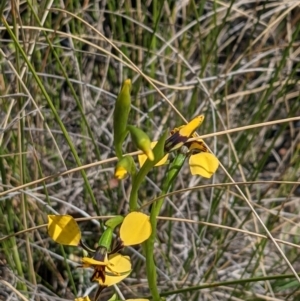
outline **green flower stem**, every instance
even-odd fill
[[[150,217],[150,220],[152,228],[152,232],[148,240],[144,244],[146,251],[146,261],[147,275],[149,288],[151,292],[154,301],[161,301],[160,295],[158,291],[157,284],[157,276],[153,253],[154,253],[154,245],[156,237],[157,229],[157,216],[159,215],[163,202],[165,198],[164,197],[157,200],[152,206]],[[165,195],[168,192],[181,169],[186,157],[184,154],[179,153],[175,159],[172,163],[168,171],[167,176],[164,182],[162,187],[162,191],[161,195]]]
[[[146,161],[137,174],[133,177],[132,182],[132,189],[130,195],[129,203],[130,211],[134,211],[138,209],[138,191],[143,181],[146,177],[148,173],[155,165],[157,163],[163,158],[164,154],[164,145],[168,132],[166,131],[161,137],[157,143],[153,150],[154,157],[154,161],[146,160]]]

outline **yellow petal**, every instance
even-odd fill
[[[124,256],[118,253],[114,254],[109,256],[109,257],[107,269],[114,273],[118,274],[129,273],[131,272],[131,264],[129,256]]]
[[[104,282],[100,279],[98,279],[100,285],[105,286],[111,286],[120,282],[124,279],[129,276],[130,272],[128,272],[128,273],[117,276],[107,275],[105,277],[105,282]]]
[[[114,176],[119,180],[121,180],[125,178],[127,174],[127,170],[124,167],[120,166],[116,168]]]
[[[81,238],[81,233],[79,227],[77,223],[72,216],[68,215],[48,215],[48,233],[51,238],[56,242],[61,244],[66,245],[78,246],[79,243]]]
[[[154,161],[154,155],[151,148],[145,148],[145,150],[144,151],[146,155],[150,161]]]
[[[104,266],[108,265],[108,260],[105,260],[104,262],[97,260],[94,259],[89,257],[83,257],[82,260],[82,265],[84,268],[87,267]]]
[[[180,128],[179,133],[181,136],[190,137],[202,123],[204,120],[204,115],[199,115],[201,116],[198,116],[193,119],[187,124]]]
[[[218,160],[213,154],[209,153],[202,152],[194,155],[191,155],[189,160],[190,170],[193,176],[194,175],[199,175],[206,178],[210,178],[215,172],[217,169],[219,165],[219,161]]]
[[[90,300],[89,296],[84,296],[86,297],[81,297],[75,298],[75,301],[90,301]]]
[[[127,246],[139,244],[143,242],[148,239],[152,232],[151,225],[149,218],[149,216],[143,213],[139,212],[131,212],[125,217],[120,229],[120,237],[126,247]]]
[[[142,167],[145,162],[147,159],[148,158],[147,155],[143,154],[139,155],[138,154],[138,159],[140,167]],[[166,163],[168,159],[168,154],[167,154],[154,166],[160,166],[166,164]],[[157,143],[157,141],[153,142],[151,142],[151,149],[153,149]]]
[[[130,260],[128,256],[123,256],[120,254],[115,254],[109,257],[109,263],[106,269],[105,282],[104,282],[100,279],[98,279],[99,284],[105,286],[110,286],[119,282],[128,277],[131,272],[131,264]]]

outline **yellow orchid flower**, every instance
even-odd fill
[[[189,155],[189,162],[190,170],[192,175],[199,175],[205,178],[210,178],[216,171],[219,165],[218,159],[212,154],[208,150],[203,140],[201,139],[191,142],[187,142],[190,137],[196,137],[195,131],[199,125],[203,122],[205,116],[201,115],[191,120],[188,124],[187,124],[174,129],[171,131],[171,135],[166,141],[165,146],[165,150],[169,152],[176,150],[182,146],[186,146],[188,150],[186,154]],[[139,155],[138,158],[140,166],[142,166],[146,160],[146,156],[142,155]],[[168,153],[162,160],[154,166],[159,166],[165,164],[168,159]],[[154,147],[156,142],[152,142]]]
[[[199,115],[193,119],[187,124],[182,126],[177,129],[174,129],[172,133],[171,131],[171,136],[166,140],[165,145],[165,149],[167,152],[171,152],[177,149],[178,149],[185,144],[188,139],[193,135],[197,128],[201,125],[204,120],[204,115]]]
[[[219,165],[219,160],[211,153],[209,153],[207,148],[203,140],[199,138],[199,140],[191,142],[192,143],[185,143],[188,148],[190,154],[189,161],[190,170],[192,175],[199,175],[205,178],[210,178],[216,171]]]

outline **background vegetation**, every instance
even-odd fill
[[[188,165],[182,172],[163,210],[156,250],[156,262],[159,268],[159,288],[169,300],[299,300],[299,281],[293,273],[299,272],[299,201],[300,103],[299,94],[300,10],[298,1],[171,1],[103,1],[11,0],[0,3],[0,112],[1,116],[0,149],[1,190],[0,195],[0,236],[1,243],[0,272],[0,300],[71,300],[90,289],[90,272],[76,268],[82,255],[81,249],[64,248],[52,242],[44,226],[47,214],[70,214],[76,217],[103,216],[127,212],[130,180],[119,183],[113,179],[115,160],[112,144],[112,114],[115,100],[124,79],[131,78],[133,82],[131,120],[155,139],[166,129],[179,125],[199,114],[205,114],[205,122],[198,131],[199,135],[210,134],[205,140],[222,164],[211,181],[190,175]],[[117,287],[126,297],[149,296],[141,247],[127,250],[134,263],[133,273]],[[140,193],[141,202],[151,201],[158,194],[165,169],[160,167],[152,172]],[[98,220],[80,222],[86,244],[94,246],[101,233]],[[281,253],[273,242],[266,238],[263,223],[278,241]],[[103,299],[111,297],[111,290],[106,290]],[[136,150],[129,143],[127,150]]]

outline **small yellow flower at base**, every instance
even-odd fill
[[[81,297],[75,298],[75,300],[73,301],[91,301],[89,297],[90,296],[84,296],[86,297]]]
[[[68,215],[48,215],[48,226],[47,224],[48,232],[49,236],[56,242],[60,244],[73,246],[77,246],[80,242],[81,238],[81,233],[79,227],[77,223],[72,216]]]
[[[139,155],[138,154],[138,159],[140,167],[142,167],[147,159],[147,155],[143,154]],[[154,166],[160,166],[166,164],[166,163],[168,159],[168,154],[167,154]],[[153,141],[155,142],[151,142],[151,149],[153,149],[157,143],[157,141]]]
[[[206,178],[210,178],[216,171],[219,165],[219,161],[218,160],[213,154],[204,152],[203,152],[196,154],[192,154],[189,159],[190,170],[193,176],[194,175],[199,175]]]
[[[143,213],[139,212],[130,212],[124,219],[120,229],[120,237],[124,245],[124,246],[128,246],[140,244],[141,243],[148,239],[151,234],[152,230],[149,216]]]
[[[116,168],[114,176],[119,180],[120,180],[124,179],[127,175],[128,172],[127,171],[124,167],[120,166]]]

